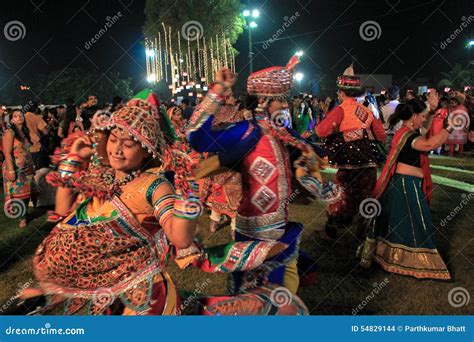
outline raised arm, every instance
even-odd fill
[[[189,121],[189,126],[186,131],[187,138],[192,148],[199,152],[210,152],[229,153],[242,138],[247,133],[252,129],[252,123],[248,121],[241,121],[222,130],[212,130],[212,123],[215,114],[220,111],[226,97],[232,94],[231,88],[235,81],[235,76],[229,69],[220,69],[216,76],[216,80],[210,87],[210,89],[200,106],[197,107]]]
[[[337,132],[337,129],[342,121],[344,114],[343,109],[338,106],[329,112],[325,118],[316,126],[316,132],[319,137],[324,138]]]
[[[88,136],[83,136],[75,140],[71,148],[69,155],[62,161],[58,167],[58,172],[60,176],[66,178],[73,177],[76,173],[85,168],[86,161],[90,159],[90,157],[93,153],[92,144],[92,139]],[[77,197],[77,194],[72,187],[58,186],[56,194],[55,207],[55,211],[58,215],[63,216],[70,212]]]
[[[437,149],[439,147],[443,144],[444,144],[448,137],[450,133],[447,128],[442,130],[437,134],[427,139],[422,136],[420,136],[414,139],[412,143],[412,148],[419,151],[424,152],[425,152]]]
[[[187,248],[192,244],[196,231],[197,219],[201,213],[202,207],[199,201],[192,196],[186,199],[175,193],[172,187],[167,181],[163,181],[156,189],[153,195],[153,200],[154,214],[164,231],[168,239],[176,248],[181,249]]]

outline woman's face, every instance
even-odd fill
[[[110,164],[113,169],[127,173],[141,169],[145,159],[150,156],[142,147],[140,143],[133,140],[129,134],[117,129],[111,131],[108,139],[106,148],[108,157]]]
[[[24,123],[24,117],[20,110],[19,112],[18,110],[12,113],[12,117],[11,122],[14,124],[19,125]]]
[[[423,112],[425,113],[415,114],[413,116],[414,129],[418,129],[422,127],[423,123],[426,121],[427,117],[427,113]]]

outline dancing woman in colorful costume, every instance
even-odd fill
[[[329,205],[327,209],[328,218],[325,229],[316,232],[321,238],[336,238],[338,229],[351,225],[358,212],[359,205],[364,199],[368,198],[373,191],[376,181],[376,165],[382,161],[383,157],[377,147],[377,140],[383,143],[385,139],[385,133],[381,121],[375,118],[372,112],[364,106],[356,102],[355,97],[360,96],[363,92],[360,78],[354,75],[354,71],[351,64],[337,80],[338,94],[341,104],[332,109],[316,128],[317,135],[322,138],[326,138],[325,148],[329,156],[330,166],[338,169],[335,181],[343,190],[343,195],[340,200]]]
[[[231,87],[235,81],[234,75],[228,70],[224,69],[220,71],[207,96],[193,114],[188,131],[188,139],[192,147],[201,152],[218,152],[216,158],[209,158],[203,167],[210,172],[225,166],[241,172],[243,188],[242,198],[237,215],[235,240],[240,241],[279,241],[288,245],[287,249],[258,268],[250,272],[233,273],[231,287],[233,291],[239,292],[257,285],[262,281],[269,280],[273,283],[282,284],[295,294],[298,288],[299,280],[297,265],[297,258],[302,225],[294,222],[288,222],[288,199],[291,193],[291,171],[287,146],[293,147],[300,151],[298,180],[314,194],[320,198],[324,197],[328,200],[336,196],[336,190],[329,184],[324,184],[310,173],[316,173],[320,161],[312,147],[306,141],[286,128],[285,123],[289,121],[288,105],[285,99],[291,89],[293,78],[293,70],[298,60],[294,56],[285,67],[272,67],[253,73],[248,80],[247,87],[249,95],[267,99],[254,111],[254,120],[238,122],[223,130],[213,130],[212,125],[215,114],[219,112],[226,96],[231,95]],[[211,165],[214,160],[216,165]]]
[[[31,155],[29,149],[32,144],[23,114],[20,110],[14,109],[11,114],[11,122],[1,122],[4,127],[2,139],[3,151],[5,156],[5,160],[2,166],[3,172],[3,183],[5,200],[4,207],[5,212],[9,214],[9,217],[20,217],[19,227],[24,228],[27,224],[27,210],[30,199],[35,203],[38,190],[34,177],[35,173],[33,160]],[[1,120],[6,120],[10,117],[7,116]]]
[[[429,206],[432,188],[431,176],[427,152],[436,149],[445,142],[453,128],[449,126],[427,140],[418,132],[426,118],[428,110],[425,104],[417,99],[413,99],[404,104],[398,105],[389,123],[392,128],[398,121],[403,120],[403,126],[395,133],[387,162],[377,182],[373,197],[379,201],[382,209],[381,214],[371,222],[367,239],[363,247],[361,265],[369,268],[373,259],[386,271],[415,277],[447,280],[451,278],[450,274],[436,247],[434,239],[435,227],[432,221]],[[437,108],[437,104],[432,107]]]
[[[247,270],[259,266],[265,259],[284,249],[285,245],[273,242],[251,243],[236,243],[204,249],[193,242],[196,220],[201,211],[201,206],[194,194],[194,183],[188,184],[187,179],[175,176],[176,194],[173,187],[163,175],[162,157],[177,152],[165,150],[159,115],[156,107],[140,99],[133,99],[111,116],[110,121],[102,127],[103,131],[79,138],[73,143],[69,154],[61,160],[57,172],[51,175],[50,181],[59,187],[56,211],[61,215],[70,210],[78,193],[86,198],[54,228],[38,248],[34,257],[34,272],[40,288],[26,289],[21,295],[23,299],[43,295],[49,300],[40,312],[64,303],[64,314],[72,314],[86,308],[89,314],[162,315],[180,314],[180,297],[172,279],[166,271],[167,262],[174,259],[182,268],[192,264],[208,272],[226,272]],[[269,300],[273,287],[269,284],[244,296],[203,299],[204,308],[201,313],[210,314],[304,314],[308,311],[298,297],[281,309],[275,308]]]

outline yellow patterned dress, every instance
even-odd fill
[[[14,210],[14,200],[27,200],[37,194],[37,187],[34,178],[35,171],[34,170],[34,165],[29,150],[30,144],[25,140],[21,141],[16,138],[12,129],[5,129],[4,136],[7,135],[13,136],[13,160],[15,175],[15,181],[9,181],[6,176],[7,174],[6,163],[3,163],[3,173],[4,191],[6,208],[9,210]],[[26,216],[26,210],[23,210],[23,211]]]

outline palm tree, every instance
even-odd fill
[[[447,86],[456,89],[462,90],[466,85],[470,85],[474,84],[474,73],[471,65],[463,66],[460,64],[455,64],[452,70],[448,72],[440,72],[443,78],[438,84],[438,88],[446,87]]]

